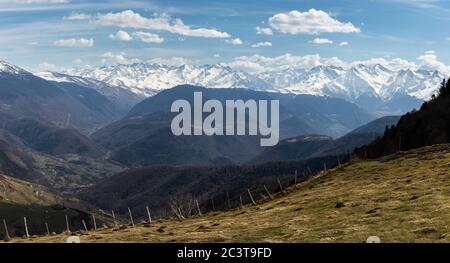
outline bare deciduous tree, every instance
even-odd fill
[[[192,216],[195,212],[195,208],[196,206],[195,201],[193,197],[189,195],[184,195],[182,196],[174,196],[170,198],[169,202],[169,206],[171,210],[177,218],[182,219],[188,218],[188,217]]]

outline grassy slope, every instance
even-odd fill
[[[290,193],[284,196],[280,195],[273,201],[224,213],[209,213],[203,216],[180,221],[176,220],[159,221],[148,225],[140,225],[135,228],[117,229],[105,229],[82,236],[82,242],[271,242],[363,242],[371,235],[377,235],[385,242],[450,242],[449,224],[450,220],[450,145],[440,145],[397,154],[377,160],[350,163],[329,171],[298,185],[298,190],[290,188]],[[64,235],[31,239],[35,242],[64,242]],[[19,242],[28,241],[23,239],[14,239]],[[338,203],[344,206],[337,208]]]
[[[5,219],[8,225],[8,231],[11,236],[21,236],[25,234],[24,229],[23,218],[27,217],[28,227],[31,235],[46,233],[45,223],[49,223],[49,231],[59,233],[66,229],[65,218],[67,214],[70,227],[78,230],[81,226],[81,219],[85,220],[88,227],[92,226],[90,214],[86,212],[90,208],[76,199],[70,199],[60,196],[43,186],[33,183],[31,183],[0,174],[0,239],[5,238],[5,233],[3,225],[3,219]],[[97,215],[97,223],[101,226],[104,222],[102,216]]]
[[[0,174],[0,203],[11,203],[23,205],[51,205],[56,204],[57,196],[49,191],[44,187],[37,184],[31,183]]]

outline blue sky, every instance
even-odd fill
[[[227,1],[201,0],[136,1],[38,0],[0,0],[0,59],[34,70],[68,68],[113,63],[128,63],[136,61],[179,63],[186,61],[199,64],[220,63],[231,63],[239,57],[259,55],[263,58],[281,57],[286,54],[297,56],[317,55],[323,58],[336,57],[345,62],[367,60],[373,58],[383,58],[387,60],[399,58],[418,63],[431,63],[450,64],[450,1],[442,0],[372,0],[364,1],[342,0],[325,0],[311,1],[305,0]]]

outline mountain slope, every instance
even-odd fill
[[[82,135],[72,130],[67,131],[57,128],[50,128],[43,126],[34,126],[27,122],[27,126],[20,130],[22,138],[18,137],[7,130],[0,129],[0,172],[16,178],[44,185],[65,192],[74,192],[93,183],[122,171],[123,167],[119,164],[105,159],[103,152],[98,149],[92,142]]]
[[[34,74],[37,76],[50,81],[58,83],[59,85],[74,86],[69,83],[95,90],[101,94],[106,97],[117,106],[122,111],[127,112],[136,104],[141,101],[144,97],[134,93],[123,87],[117,86],[108,85],[107,83],[94,79],[90,78],[86,78],[75,76],[54,72],[41,72]]]
[[[269,100],[276,99],[280,101],[280,135],[281,139],[299,135],[322,133],[333,136],[339,136],[373,119],[373,117],[355,105],[339,99],[306,95],[292,95],[263,92],[241,89],[213,89],[184,85],[163,91],[152,97],[148,98],[134,107],[126,117],[103,128],[92,135],[93,140],[110,151],[111,158],[128,165],[176,164],[197,165],[232,163],[240,163],[248,161],[262,151],[258,136],[174,136],[170,129],[171,120],[176,114],[170,112],[171,103],[178,99],[184,99],[192,103],[194,92],[202,92],[204,101],[211,99],[216,99],[222,102],[226,100]]]
[[[348,155],[355,150],[355,148],[363,146],[372,142],[379,137],[381,137],[386,128],[396,124],[400,118],[400,116],[386,116],[388,117],[383,117],[357,128],[345,135],[336,139],[327,136],[319,135],[308,135],[285,139],[275,146],[264,150],[264,151],[252,160],[252,162],[260,162],[280,160],[298,160],[318,157]]]
[[[298,181],[304,179],[304,175],[311,174],[321,170],[324,166],[331,167],[337,165],[337,156],[300,161],[270,162],[263,164],[251,165],[189,166],[154,166],[132,169],[128,170],[99,182],[91,187],[80,193],[80,198],[94,204],[107,211],[113,209],[118,213],[126,215],[128,206],[134,210],[137,216],[144,216],[145,206],[150,205],[155,216],[162,217],[168,217],[169,205],[173,200],[195,198],[203,206],[211,208],[213,199],[215,209],[225,209],[230,206],[234,207],[239,206],[239,194],[245,193],[247,189],[251,189],[255,200],[260,199],[267,194],[261,185],[265,185],[271,191],[278,191],[279,187],[277,178],[284,187],[293,183],[295,171],[298,172]],[[249,202],[249,195],[241,195],[244,201]]]
[[[56,204],[61,197],[44,187],[43,186],[17,179],[1,174],[0,175],[0,198],[1,202],[9,202],[17,204],[28,205],[34,204],[45,205],[52,205]]]
[[[18,119],[8,115],[0,113],[0,172],[13,177],[49,186],[62,191],[73,191],[121,171],[123,168],[117,163],[106,160],[104,150],[87,137],[74,129],[61,128],[49,123],[26,118]]]
[[[1,122],[3,129],[18,137],[29,147],[37,151],[52,155],[77,154],[88,156],[99,156],[103,154],[101,148],[96,145],[88,138],[74,129],[69,129],[61,128],[34,120],[25,118],[17,120],[13,120],[9,118],[7,121]],[[8,135],[3,135],[4,137]]]
[[[81,237],[82,242],[175,242],[181,243],[198,242],[351,242],[359,243],[365,242],[369,236],[378,235],[382,242],[450,242],[450,234],[448,228],[450,217],[449,205],[450,201],[450,187],[448,165],[450,161],[450,145],[439,145],[397,154],[376,160],[352,162],[321,174],[289,190],[289,194],[277,196],[275,200],[226,212],[211,212],[198,217],[182,220],[167,220],[154,222],[150,224],[141,224],[134,228],[101,230]],[[30,242],[64,242],[66,235],[36,238]],[[14,239],[13,242],[28,242],[22,239]]]
[[[91,216],[89,210],[92,208],[76,199],[66,197],[59,195],[40,185],[16,179],[0,174],[0,214],[8,226],[8,230],[10,237],[26,235],[23,225],[24,216],[26,217],[28,229],[31,235],[43,235],[47,233],[45,224],[48,224],[49,231],[60,233],[66,229],[65,218],[67,215],[69,226],[73,229],[80,229],[82,226],[81,220],[85,220],[90,227],[91,223]],[[6,235],[3,226],[0,235],[0,239],[5,239]],[[101,216],[97,216],[98,224],[104,222]]]
[[[13,65],[0,61],[0,112],[11,115],[16,118],[21,118],[25,117],[47,122],[63,127],[74,127],[88,133],[103,125],[121,117],[125,113],[104,96],[92,89],[74,84],[70,85],[56,83],[47,81]]]
[[[252,162],[264,162],[282,160],[301,160],[310,158],[318,149],[324,146],[333,141],[332,137],[316,135],[306,135],[297,137],[286,139],[282,141],[277,145],[264,150],[264,151],[252,160]]]
[[[105,160],[103,156],[98,157],[92,156],[86,156],[75,154],[67,154],[55,156],[36,151],[20,143],[21,141],[17,140],[18,144],[12,144],[11,142],[0,139],[0,172],[11,176],[12,177],[44,185],[62,192],[67,192],[72,193],[84,188],[103,179],[120,172],[124,169],[122,165],[108,160]]]
[[[315,157],[333,155],[342,155],[349,154],[355,150],[355,148],[363,146],[368,144],[372,142],[383,135],[383,133],[386,127],[391,127],[392,125],[396,125],[401,117],[399,116],[387,116],[378,119],[360,127],[341,137],[337,139],[332,141],[320,148],[312,155],[309,157]]]
[[[438,97],[424,103],[419,111],[413,111],[402,116],[397,125],[388,129],[386,129],[383,136],[371,144],[361,148],[356,151],[359,156],[364,157],[374,158],[394,153],[398,151],[408,150],[435,144],[450,143],[450,79],[443,82],[440,88]]]

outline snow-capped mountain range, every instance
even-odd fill
[[[68,74],[91,78],[103,81],[111,85],[126,87],[135,93],[150,97],[159,91],[183,84],[188,84],[197,85],[214,88],[235,88],[266,89],[270,87],[268,83],[257,76],[253,76],[244,72],[234,71],[229,67],[218,64],[216,65],[205,65],[201,66],[191,65],[171,66],[158,64],[137,63],[133,64],[125,64],[110,66],[104,66],[91,69],[73,70],[67,71]]]
[[[402,113],[420,105],[423,100],[427,100],[436,93],[441,81],[447,76],[439,71],[420,67],[414,68],[392,68],[379,64],[358,64],[346,67],[327,65],[321,65],[310,68],[291,68],[255,73],[235,70],[231,67],[224,64],[208,65],[182,65],[178,66],[142,63],[123,64],[82,69],[71,69],[64,73],[46,72],[35,73],[40,77],[48,80],[60,82],[72,82],[85,86],[93,86],[104,94],[109,92],[114,93],[109,95],[119,95],[121,90],[139,97],[151,96],[162,90],[183,84],[199,85],[211,88],[244,88],[276,92],[336,97],[355,103],[366,109],[384,114]],[[19,73],[24,70],[3,61],[0,65],[0,72]]]
[[[103,81],[98,80],[86,77],[74,76],[61,73],[53,72],[40,72],[34,74],[41,78],[45,79],[49,81],[61,82],[74,83],[81,86],[93,89],[97,91],[124,109],[129,109],[144,98],[143,95],[134,93],[126,87],[122,85],[121,86],[111,85]]]
[[[230,67],[221,64],[200,66],[190,65],[172,66],[157,64],[136,63],[127,65],[102,66],[90,69],[74,70],[68,71],[69,74],[103,81],[111,85],[126,87],[135,93],[150,96],[156,92],[182,84],[191,84],[214,88],[243,88],[300,94],[308,94],[343,98],[353,102],[363,95],[377,97],[385,101],[391,99],[399,94],[406,94],[422,100],[429,99],[445,76],[436,70],[419,69],[406,69],[394,70],[380,64],[370,65],[359,64],[348,68],[326,65],[317,66],[310,69],[294,68],[265,72],[254,74],[234,70]]]

